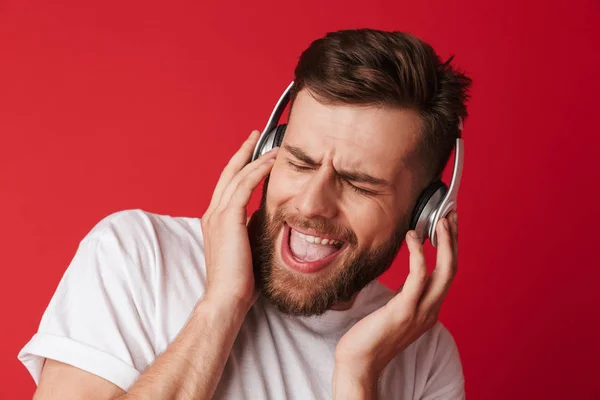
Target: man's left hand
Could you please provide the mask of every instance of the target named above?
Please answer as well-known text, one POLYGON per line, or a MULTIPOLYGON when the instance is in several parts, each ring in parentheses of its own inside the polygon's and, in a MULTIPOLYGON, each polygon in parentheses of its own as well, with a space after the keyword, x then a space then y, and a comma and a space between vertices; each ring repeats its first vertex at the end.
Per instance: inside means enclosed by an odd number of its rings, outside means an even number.
POLYGON ((336 348, 333 386, 334 398, 351 398, 346 395, 351 392, 355 398, 376 398, 377 382, 382 372, 390 361, 428 330, 434 326, 437 321, 441 305, 448 291, 457 269, 458 236, 457 215, 453 210, 447 217, 439 220, 437 227, 438 246, 436 267, 428 277, 422 243, 413 235, 414 231, 409 231, 406 236, 406 242, 410 253, 409 274, 404 284, 397 293, 387 304, 356 323, 340 340, 336 348))

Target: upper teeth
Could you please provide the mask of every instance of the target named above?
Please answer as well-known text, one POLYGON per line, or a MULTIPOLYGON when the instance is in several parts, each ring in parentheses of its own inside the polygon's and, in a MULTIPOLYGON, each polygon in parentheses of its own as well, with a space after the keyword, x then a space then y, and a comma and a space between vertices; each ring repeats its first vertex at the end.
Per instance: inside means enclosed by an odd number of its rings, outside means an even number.
POLYGON ((329 239, 307 235, 297 232, 298 236, 306 241, 310 243, 313 243, 327 245, 327 244, 336 246, 341 244, 342 242, 337 240, 329 239))

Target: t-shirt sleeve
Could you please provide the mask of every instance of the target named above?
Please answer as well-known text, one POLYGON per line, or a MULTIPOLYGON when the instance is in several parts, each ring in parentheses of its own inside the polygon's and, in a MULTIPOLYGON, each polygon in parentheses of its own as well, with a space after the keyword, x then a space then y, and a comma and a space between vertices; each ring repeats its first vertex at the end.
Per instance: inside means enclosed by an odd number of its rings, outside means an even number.
POLYGON ((433 352, 433 358, 431 366, 420 400, 465 400, 464 379, 462 365, 457 346, 451 334, 439 321, 432 329, 432 335, 433 343, 429 343, 429 347, 433 352))
POLYGON ((126 391, 155 357, 155 345, 153 327, 155 303, 152 289, 154 285, 152 238, 143 215, 140 211, 123 211, 106 217, 81 241, 73 258, 62 278, 42 317, 38 331, 19 353, 18 357, 38 384, 45 358, 53 359, 76 367, 106 379, 126 391))

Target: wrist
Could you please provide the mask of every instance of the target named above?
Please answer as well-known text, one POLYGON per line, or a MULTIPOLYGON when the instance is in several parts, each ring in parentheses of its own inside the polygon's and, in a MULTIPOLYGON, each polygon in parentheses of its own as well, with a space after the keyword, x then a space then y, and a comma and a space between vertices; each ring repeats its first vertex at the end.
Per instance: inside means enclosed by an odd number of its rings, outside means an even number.
POLYGON ((222 296, 212 296, 207 292, 203 298, 196 305, 193 311, 193 318, 203 320, 211 325, 215 324, 227 327, 240 328, 251 305, 241 300, 233 298, 225 298, 222 296))
POLYGON ((364 400, 372 400, 377 399, 378 390, 377 390, 379 375, 368 370, 370 369, 355 365, 350 365, 336 361, 334 369, 333 380, 333 399, 364 400))

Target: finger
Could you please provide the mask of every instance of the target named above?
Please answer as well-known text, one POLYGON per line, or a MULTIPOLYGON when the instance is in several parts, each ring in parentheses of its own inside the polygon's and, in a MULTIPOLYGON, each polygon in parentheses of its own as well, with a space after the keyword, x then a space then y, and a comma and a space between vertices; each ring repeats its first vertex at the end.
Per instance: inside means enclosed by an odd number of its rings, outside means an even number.
POLYGON ((237 173, 224 190, 219 203, 216 208, 217 210, 221 210, 227 207, 232 195, 241 181, 245 179, 247 175, 271 159, 274 159, 278 151, 278 148, 275 148, 259 157, 258 159, 246 165, 242 170, 237 173))
POLYGON ((243 169, 250 161, 255 147, 260 135, 260 131, 254 130, 236 153, 232 157, 226 166, 223 170, 215 187, 211 201, 205 215, 208 217, 220 202, 223 192, 227 186, 239 171, 243 169))
POLYGON ((275 148, 262 156, 254 162, 243 168, 230 183, 224 192, 220 203, 216 210, 221 211, 228 207, 245 207, 248 203, 252 193, 261 181, 270 172, 279 149, 275 148))
POLYGON ((217 207, 221 199, 223 192, 235 175, 237 173, 251 160, 252 153, 260 135, 260 131, 254 130, 236 153, 232 157, 222 172, 215 188, 211 202, 206 212, 207 216, 211 214, 213 210, 217 207))
POLYGON ((425 258, 422 244, 416 235, 416 231, 409 231, 406 236, 406 241, 409 251, 409 274, 400 292, 393 300, 397 298, 404 302, 413 310, 415 309, 421 296, 423 289, 427 281, 427 271, 425 258))
POLYGON ((454 245, 452 234, 450 230, 451 224, 446 217, 439 220, 437 228, 438 248, 436 266, 430 277, 431 281, 423 295, 419 307, 424 311, 430 310, 441 303, 450 287, 456 271, 456 261, 454 245))
POLYGON ((457 213, 456 211, 452 211, 449 215, 448 217, 450 222, 450 228, 452 240, 452 244, 456 263, 455 267, 457 267, 458 261, 458 218, 457 213))
POLYGON ((276 157, 273 157, 260 164, 259 166, 251 171, 241 179, 237 184, 229 199, 229 203, 226 207, 238 209, 245 208, 248 204, 253 192, 260 183, 270 172, 273 166, 276 157))

